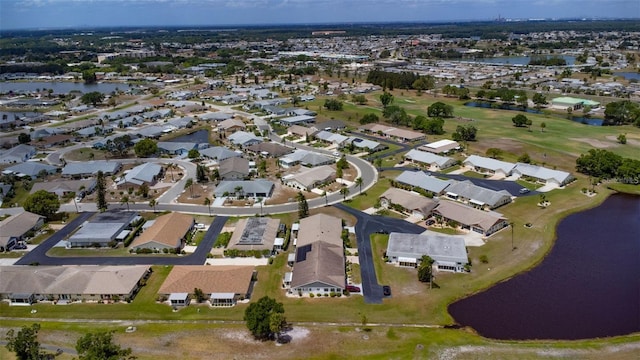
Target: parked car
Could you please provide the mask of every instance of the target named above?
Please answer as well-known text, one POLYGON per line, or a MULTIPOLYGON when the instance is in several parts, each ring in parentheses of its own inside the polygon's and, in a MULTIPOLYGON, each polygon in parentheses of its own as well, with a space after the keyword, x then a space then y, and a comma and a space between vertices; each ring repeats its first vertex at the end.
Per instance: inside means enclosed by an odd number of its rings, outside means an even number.
POLYGON ((14 246, 14 249, 18 250, 22 250, 27 249, 27 245, 24 243, 19 243, 14 246))
POLYGON ((353 293, 357 293, 361 292, 361 291, 360 287, 355 286, 351 285, 347 285, 346 288, 346 290, 353 293))
POLYGON ((527 188, 521 188, 519 191, 520 194, 525 194, 530 192, 531 191, 527 188))
POLYGON ((389 234, 389 231, 385 229, 381 228, 377 230, 376 233, 381 234, 389 234))
POLYGON ((198 222, 195 226, 196 229, 205 229, 205 224, 199 223, 198 222))
POLYGON ((383 295, 389 297, 387 296, 391 296, 391 290, 390 286, 386 285, 384 285, 383 288, 383 295))

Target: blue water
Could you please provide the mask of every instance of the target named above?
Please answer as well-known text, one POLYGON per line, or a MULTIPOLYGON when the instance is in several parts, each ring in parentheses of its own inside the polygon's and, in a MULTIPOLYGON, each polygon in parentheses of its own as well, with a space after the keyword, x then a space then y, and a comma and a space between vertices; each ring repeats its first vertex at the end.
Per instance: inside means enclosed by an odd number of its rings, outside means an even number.
MULTIPOLYGON (((640 332, 640 245, 640 197, 618 194, 610 197, 601 206, 571 215, 561 221, 557 229, 557 239, 552 249, 542 262, 529 271, 496 285, 492 288, 449 305, 449 311, 458 324, 472 327, 482 336, 500 339, 583 339, 624 335, 640 332)), ((520 226, 515 228, 515 251, 530 251, 527 244, 519 243, 518 234, 529 230, 520 226)), ((547 225, 534 223, 533 227, 542 227, 547 225)))
MULTIPOLYGON (((504 57, 482 58, 478 58, 470 60, 471 61, 480 63, 499 64, 529 65, 530 57, 526 56, 520 56, 518 57, 504 57)), ((559 55, 558 57, 565 59, 567 65, 575 65, 575 57, 566 55, 559 55)))
MULTIPOLYGON (((488 102, 476 101, 471 101, 464 104, 465 106, 474 107, 487 108, 485 109, 503 110, 518 111, 535 114, 542 114, 543 112, 536 109, 528 108, 523 108, 515 105, 511 105, 505 104, 488 102), (493 104, 499 105, 499 107, 492 107, 493 104)), ((573 117, 569 120, 579 123, 587 125, 596 126, 603 126, 604 122, 604 119, 598 118, 573 117)), ((559 115, 555 116, 561 118, 567 118, 559 115)))
POLYGON ((619 77, 619 76, 623 77, 628 80, 634 79, 639 80, 640 80, 640 73, 636 72, 618 72, 614 73, 614 76, 619 77))
POLYGON ((0 93, 7 93, 11 91, 18 93, 25 92, 32 92, 38 90, 49 89, 53 89, 55 94, 65 94, 75 90, 83 93, 95 91, 109 94, 117 89, 124 91, 130 89, 130 85, 123 83, 107 83, 85 84, 82 82, 47 82, 39 81, 37 82, 0 82, 0 93))

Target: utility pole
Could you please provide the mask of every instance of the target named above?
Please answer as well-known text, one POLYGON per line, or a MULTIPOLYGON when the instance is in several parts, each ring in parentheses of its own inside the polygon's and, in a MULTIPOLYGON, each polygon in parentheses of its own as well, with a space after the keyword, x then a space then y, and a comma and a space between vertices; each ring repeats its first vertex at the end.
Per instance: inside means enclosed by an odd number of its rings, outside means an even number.
POLYGON ((515 249, 514 244, 514 227, 515 223, 513 221, 508 224, 511 226, 511 239, 512 251, 516 250, 515 249))

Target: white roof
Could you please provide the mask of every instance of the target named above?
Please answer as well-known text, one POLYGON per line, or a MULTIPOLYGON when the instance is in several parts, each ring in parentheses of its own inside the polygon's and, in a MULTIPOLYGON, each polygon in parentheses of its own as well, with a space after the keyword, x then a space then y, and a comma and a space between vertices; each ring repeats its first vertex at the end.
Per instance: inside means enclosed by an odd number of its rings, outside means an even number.
POLYGON ((456 144, 456 145, 459 144, 455 141, 447 139, 443 139, 443 140, 436 141, 425 145, 424 146, 431 148, 437 148, 441 147, 456 144))
POLYGON ((476 167, 492 170, 493 171, 500 170, 507 174, 511 173, 515 166, 515 164, 498 160, 479 156, 475 155, 471 155, 463 162, 466 164, 470 164, 476 167))
POLYGON ((441 167, 445 167, 449 164, 453 165, 454 161, 452 158, 440 156, 432 153, 418 150, 412 149, 405 155, 405 159, 406 158, 423 163, 428 164, 435 164, 441 167))
POLYGON ((562 171, 549 169, 544 167, 530 164, 522 163, 516 163, 516 167, 513 171, 523 175, 528 176, 539 179, 548 180, 553 180, 561 184, 565 183, 573 177, 570 173, 562 171))

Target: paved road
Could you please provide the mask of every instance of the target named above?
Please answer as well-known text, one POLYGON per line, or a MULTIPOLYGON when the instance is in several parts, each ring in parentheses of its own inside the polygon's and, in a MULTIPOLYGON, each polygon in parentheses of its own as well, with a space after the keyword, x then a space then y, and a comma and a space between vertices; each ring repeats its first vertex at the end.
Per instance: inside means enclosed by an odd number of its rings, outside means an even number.
POLYGON ((120 257, 50 257, 45 254, 50 248, 64 238, 94 213, 91 212, 81 213, 81 214, 75 219, 62 229, 54 234, 44 242, 19 260, 16 265, 26 265, 36 263, 40 265, 201 265, 205 263, 207 255, 211 249, 217 237, 228 219, 228 217, 220 216, 215 218, 195 252, 189 255, 181 256, 149 256, 145 255, 120 257))
MULTIPOLYGON (((378 283, 373 260, 374 260, 371 246, 370 235, 382 229, 389 232, 398 232, 419 234, 427 230, 419 226, 400 219, 374 215, 372 216, 342 204, 335 205, 335 207, 348 213, 356 217, 357 221, 355 229, 358 247, 358 251, 362 282, 362 287, 365 303, 374 304, 382 303, 383 296, 382 286, 378 283)), ((390 284, 393 293, 393 286, 390 284)))
MULTIPOLYGON (((434 176, 451 179, 459 181, 469 180, 476 185, 479 186, 496 191, 505 190, 513 196, 530 196, 539 194, 539 192, 533 190, 527 193, 523 194, 519 192, 523 187, 515 181, 503 180, 494 180, 470 177, 459 174, 450 174, 438 172, 429 172, 434 176)), ((421 169, 414 167, 385 167, 380 170, 405 171, 403 170, 412 171, 420 171, 421 169)))

